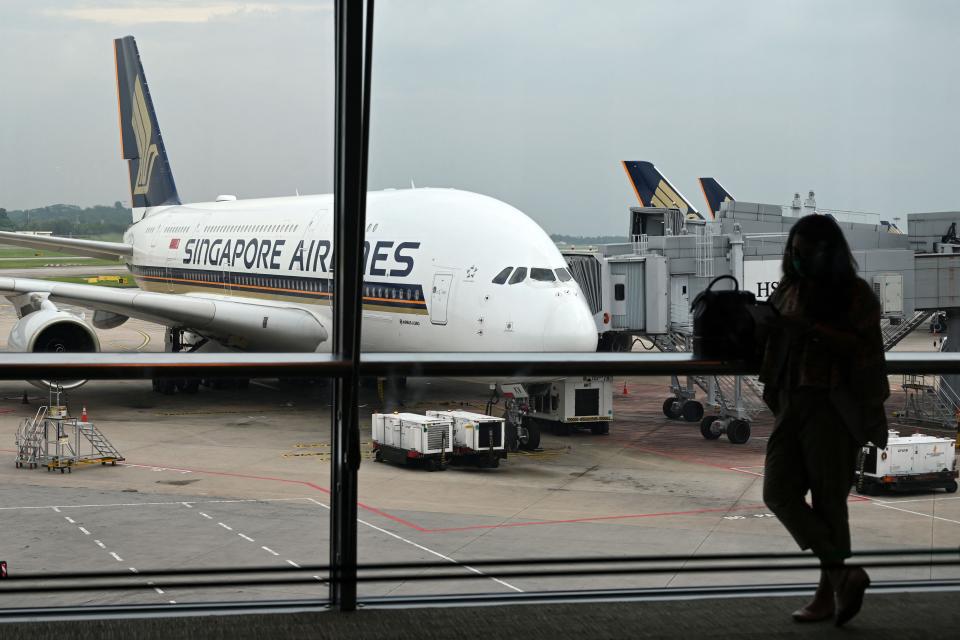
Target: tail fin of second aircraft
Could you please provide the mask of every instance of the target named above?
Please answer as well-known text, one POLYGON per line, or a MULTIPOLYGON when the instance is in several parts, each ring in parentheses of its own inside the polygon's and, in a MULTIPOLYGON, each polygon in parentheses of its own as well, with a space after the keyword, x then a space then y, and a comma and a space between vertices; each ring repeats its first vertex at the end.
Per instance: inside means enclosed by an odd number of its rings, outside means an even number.
POLYGON ((181 204, 175 185, 135 40, 131 35, 114 40, 115 52, 122 157, 128 160, 131 195, 135 221, 142 217, 144 208, 155 206, 181 204))
POLYGON ((671 208, 677 209, 688 218, 703 218, 697 210, 667 179, 652 163, 644 161, 621 161, 631 182, 641 206, 671 208))
POLYGON ((701 177, 699 180, 702 191, 712 216, 716 218, 720 209, 721 203, 727 201, 735 201, 730 193, 726 191, 722 185, 715 179, 711 177, 701 177))

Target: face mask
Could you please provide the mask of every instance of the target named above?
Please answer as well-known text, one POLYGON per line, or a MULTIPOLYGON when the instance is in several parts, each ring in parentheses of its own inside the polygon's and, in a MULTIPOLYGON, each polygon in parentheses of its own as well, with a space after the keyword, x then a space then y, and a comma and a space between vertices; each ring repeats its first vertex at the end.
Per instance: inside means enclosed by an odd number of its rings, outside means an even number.
POLYGON ((804 275, 802 264, 799 258, 793 256, 792 261, 792 265, 797 274, 803 277, 804 275))

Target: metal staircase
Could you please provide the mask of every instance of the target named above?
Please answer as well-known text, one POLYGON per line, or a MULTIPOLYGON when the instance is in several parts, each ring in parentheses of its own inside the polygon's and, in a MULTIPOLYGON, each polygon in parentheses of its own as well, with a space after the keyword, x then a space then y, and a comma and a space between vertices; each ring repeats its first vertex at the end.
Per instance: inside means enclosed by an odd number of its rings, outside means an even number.
POLYGON ((893 324, 888 321, 884 321, 881 326, 882 336, 883 334, 884 351, 889 351, 905 337, 933 315, 936 311, 928 310, 919 310, 914 312, 913 316, 898 324, 893 324))
POLYGON ((895 415, 903 422, 929 424, 952 430, 956 430, 960 413, 960 395, 939 376, 905 375, 902 386, 905 393, 904 408, 895 415))
POLYGON ((112 462, 125 460, 116 448, 106 437, 102 432, 97 429, 93 423, 85 422, 79 422, 78 427, 79 432, 88 442, 92 448, 92 453, 96 453, 96 461, 105 462, 112 462))
POLYGON ((17 468, 24 467, 35 468, 42 463, 41 458, 43 449, 44 435, 43 426, 47 411, 47 406, 42 406, 33 417, 24 419, 19 426, 15 439, 16 451, 15 463, 17 468))

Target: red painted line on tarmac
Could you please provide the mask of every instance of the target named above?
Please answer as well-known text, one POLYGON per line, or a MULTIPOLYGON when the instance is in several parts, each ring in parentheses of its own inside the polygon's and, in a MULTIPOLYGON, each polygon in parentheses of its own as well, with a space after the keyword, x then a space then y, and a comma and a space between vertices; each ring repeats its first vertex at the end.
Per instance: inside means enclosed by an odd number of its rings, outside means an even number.
POLYGON ((658 512, 609 516, 600 516, 559 520, 551 520, 495 524, 497 525, 476 525, 461 527, 439 528, 426 530, 431 533, 463 531, 481 529, 493 529, 542 525, 581 523, 615 520, 648 518, 670 516, 685 516, 711 513, 761 509, 766 509, 766 505, 747 505, 747 506, 724 508, 708 508, 684 511, 658 512))
MULTIPOLYGON (((268 481, 305 486, 328 495, 332 494, 329 488, 308 481, 238 473, 206 470, 182 467, 173 467, 161 465, 151 465, 139 463, 120 464, 126 466, 134 465, 149 468, 160 468, 175 471, 188 471, 194 473, 247 479, 268 481)), ((386 512, 377 508, 358 501, 357 504, 359 508, 420 532, 426 532, 430 531, 404 519, 386 512)))

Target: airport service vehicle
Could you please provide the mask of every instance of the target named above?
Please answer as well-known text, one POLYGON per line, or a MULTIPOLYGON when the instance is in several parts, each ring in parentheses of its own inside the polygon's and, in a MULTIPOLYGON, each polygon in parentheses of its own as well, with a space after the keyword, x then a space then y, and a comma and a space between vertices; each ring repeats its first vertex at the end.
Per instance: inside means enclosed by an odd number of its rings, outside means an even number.
MULTIPOLYGON (((132 317, 166 326, 167 351, 221 351, 310 352, 326 350, 332 322, 333 276, 333 195, 320 195, 241 200, 224 195, 211 202, 184 204, 179 197, 134 38, 115 39, 122 156, 128 161, 133 223, 120 243, 0 232, 1 243, 124 261, 140 289, 126 290, 32 279, 0 278, 0 293, 12 302, 19 318, 10 335, 9 350, 27 352, 99 352, 99 338, 84 317, 59 308, 63 303, 93 310, 91 322, 96 329, 113 329, 132 317)), ((533 220, 509 205, 489 197, 456 189, 415 189, 375 191, 368 195, 364 259, 362 348, 371 352, 497 352, 594 351, 598 339, 593 319, 555 244, 533 220)), ((156 380, 155 389, 165 393, 197 391, 198 380, 156 380)), ((84 381, 60 382, 67 389, 84 381)))
POLYGON ((424 467, 431 471, 445 470, 447 461, 453 452, 453 421, 447 417, 432 417, 410 413, 372 414, 372 436, 375 459, 379 462, 387 461, 402 464, 416 464, 424 467))
POLYGON ((862 449, 857 470, 857 492, 863 494, 871 494, 882 490, 903 491, 942 488, 949 493, 957 492, 956 442, 951 439, 918 434, 900 437, 899 432, 890 430, 887 448, 880 449, 870 443, 862 449))
POLYGON ((536 423, 549 423, 558 435, 569 435, 576 427, 587 428, 596 435, 609 434, 609 426, 613 416, 613 383, 609 377, 583 377, 562 379, 545 383, 527 384, 529 410, 525 418, 536 423))
POLYGON ((508 458, 505 446, 506 440, 505 419, 461 410, 427 410, 427 416, 451 421, 453 426, 453 448, 450 460, 455 466, 459 464, 493 468, 498 468, 501 459, 508 458))

